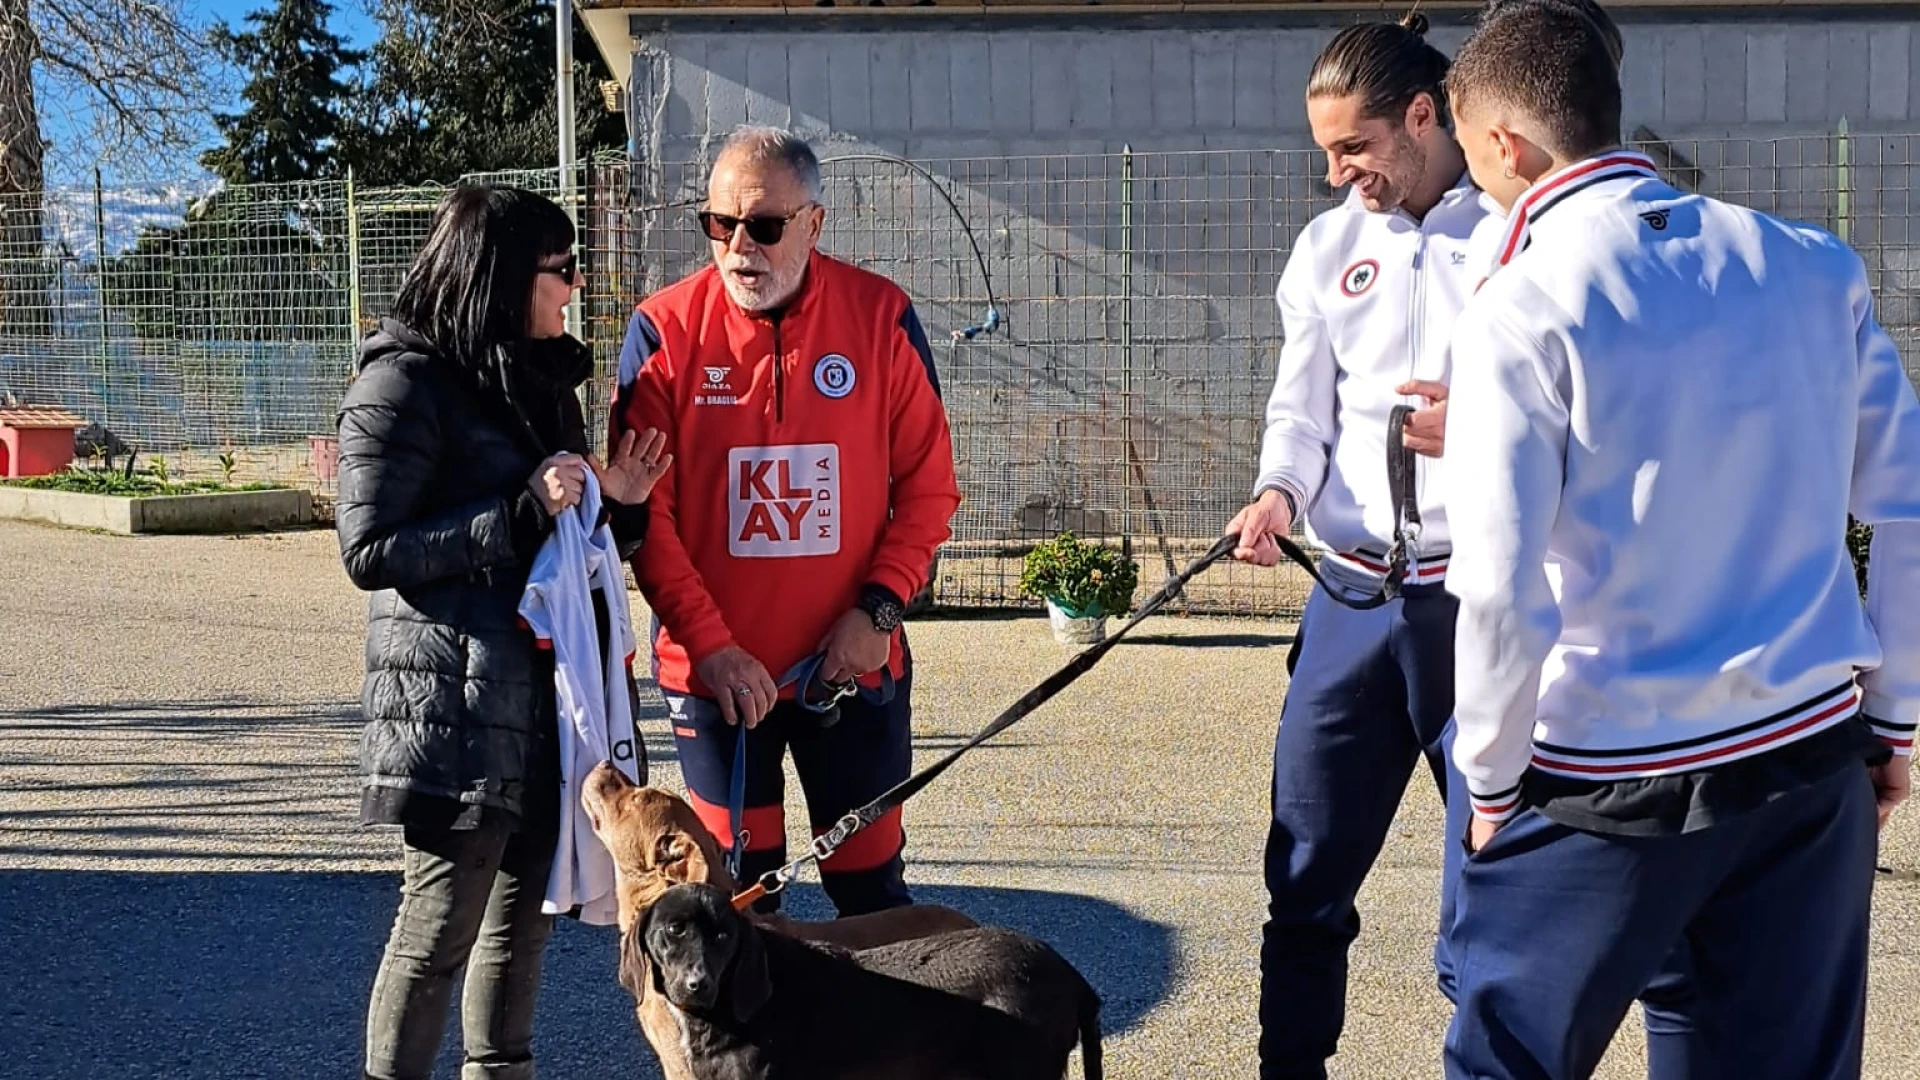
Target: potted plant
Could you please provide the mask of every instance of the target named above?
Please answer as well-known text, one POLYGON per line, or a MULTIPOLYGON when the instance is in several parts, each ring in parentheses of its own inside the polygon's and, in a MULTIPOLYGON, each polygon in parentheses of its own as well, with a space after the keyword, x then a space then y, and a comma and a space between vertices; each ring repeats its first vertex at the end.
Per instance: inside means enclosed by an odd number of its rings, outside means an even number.
POLYGON ((1139 570, 1134 561, 1113 548, 1082 541, 1065 530, 1055 538, 1037 545, 1025 557, 1019 586, 1024 595, 1045 599, 1054 636, 1061 644, 1084 645, 1100 643, 1105 637, 1106 617, 1131 611, 1139 570))

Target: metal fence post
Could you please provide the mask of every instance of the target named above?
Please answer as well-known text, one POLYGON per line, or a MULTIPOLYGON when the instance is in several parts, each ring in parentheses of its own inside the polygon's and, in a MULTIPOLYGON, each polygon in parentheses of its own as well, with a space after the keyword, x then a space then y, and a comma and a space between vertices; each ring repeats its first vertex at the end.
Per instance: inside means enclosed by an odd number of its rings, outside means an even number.
MULTIPOLYGON (((1133 387, 1134 358, 1133 321, 1134 292, 1133 181, 1133 155, 1129 142, 1122 147, 1121 203, 1122 293, 1121 425, 1124 451, 1130 458, 1134 456, 1133 416, 1134 412, 1133 387)), ((1122 470, 1121 540, 1123 553, 1130 557, 1132 552, 1132 482, 1122 470)))
POLYGON ((347 170, 345 191, 346 203, 349 281, 348 344, 352 345, 358 341, 362 299, 361 293, 359 227, 353 167, 349 165, 347 170))
POLYGON ((1837 131, 1837 165, 1836 234, 1843 243, 1850 243, 1850 198, 1849 194, 1850 152, 1849 125, 1843 115, 1839 121, 1837 131))
POLYGON ((109 342, 108 317, 110 302, 107 292, 107 255, 105 235, 103 186, 101 169, 97 164, 94 168, 94 220, 96 245, 95 274, 96 315, 99 326, 98 340, 101 371, 100 393, 103 415, 110 416, 114 414, 113 396, 111 391, 113 369, 109 342))

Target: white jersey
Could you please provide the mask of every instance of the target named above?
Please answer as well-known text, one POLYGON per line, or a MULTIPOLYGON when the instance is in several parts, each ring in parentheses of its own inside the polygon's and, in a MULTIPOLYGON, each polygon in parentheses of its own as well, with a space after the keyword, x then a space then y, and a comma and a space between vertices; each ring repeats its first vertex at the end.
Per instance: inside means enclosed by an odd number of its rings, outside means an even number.
POLYGON ((643 782, 637 768, 639 751, 628 671, 636 650, 623 568, 609 526, 593 527, 602 509, 598 482, 589 472, 580 501, 555 519, 555 528, 536 557, 519 610, 542 647, 554 651, 561 787, 559 839, 542 907, 544 914, 568 914, 578 907, 581 922, 610 926, 618 920, 614 873, 610 855, 594 834, 580 799, 584 778, 599 762, 609 761, 632 782, 643 782), (602 650, 593 600, 596 591, 604 600, 608 615, 608 640, 602 650))
MULTIPOLYGON (((1311 540, 1330 551, 1336 564, 1370 581, 1385 575, 1384 555, 1393 538, 1393 508, 1387 481, 1388 416, 1395 404, 1423 405, 1422 398, 1397 393, 1396 386, 1413 379, 1448 383, 1450 372, 1447 344, 1453 320, 1484 272, 1470 260, 1469 240, 1495 205, 1464 175, 1419 222, 1403 211, 1370 212, 1353 192, 1342 205, 1314 217, 1296 240, 1276 291, 1285 338, 1265 415, 1266 425, 1254 495, 1276 487, 1292 497, 1311 540)), ((1408 583, 1435 583, 1445 577, 1449 544, 1443 462, 1420 455, 1414 479, 1422 529, 1408 583)))
POLYGON ((1456 641, 1456 759, 1480 816, 1498 820, 1513 814, 1526 768, 1590 779, 1647 777, 1700 770, 1783 746, 1865 711, 1880 737, 1909 754, 1920 702, 1920 446, 1920 406, 1892 339, 1878 326, 1862 259, 1827 232, 1671 188, 1639 154, 1609 153, 1574 165, 1535 185, 1516 206, 1496 256, 1501 265, 1462 314, 1452 345, 1463 360, 1452 384, 1446 453, 1455 475, 1475 478, 1452 491, 1453 556, 1446 587, 1460 599, 1456 641), (1877 527, 1864 611, 1844 536, 1848 513, 1877 527))

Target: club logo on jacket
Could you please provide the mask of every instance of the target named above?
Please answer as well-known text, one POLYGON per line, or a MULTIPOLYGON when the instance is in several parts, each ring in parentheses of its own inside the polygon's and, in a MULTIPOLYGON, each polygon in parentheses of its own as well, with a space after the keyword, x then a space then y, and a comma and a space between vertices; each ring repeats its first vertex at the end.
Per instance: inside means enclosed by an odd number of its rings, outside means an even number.
POLYGON ((847 357, 836 353, 830 353, 823 356, 817 361, 813 371, 813 378, 816 388, 822 395, 832 399, 844 398, 853 390, 855 383, 855 370, 847 357))
POLYGON ((840 463, 837 444, 805 444, 797 445, 734 447, 728 454, 729 553, 740 558, 777 558, 836 554, 839 550, 840 463))
POLYGON ((1343 274, 1341 282, 1342 293, 1348 297, 1358 297, 1365 293, 1377 279, 1379 272, 1379 264, 1373 259, 1364 259, 1349 266, 1343 274))

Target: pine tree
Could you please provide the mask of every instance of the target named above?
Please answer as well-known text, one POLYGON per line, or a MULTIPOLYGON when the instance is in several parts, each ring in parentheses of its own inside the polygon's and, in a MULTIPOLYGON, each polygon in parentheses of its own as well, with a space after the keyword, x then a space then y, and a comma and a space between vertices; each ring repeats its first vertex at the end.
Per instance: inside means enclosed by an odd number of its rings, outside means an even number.
MULTIPOLYGON (((372 49, 342 140, 359 176, 371 185, 450 181, 463 173, 552 166, 557 153, 557 115, 554 97, 554 5, 536 0, 380 0, 375 12, 383 33, 372 49)), ((599 110, 598 80, 611 77, 576 17, 576 144, 581 155, 625 145, 622 117, 599 110)))
POLYGON ((290 182, 345 172, 337 157, 341 104, 352 88, 339 77, 343 70, 361 62, 363 54, 345 48, 343 40, 326 29, 335 6, 325 0, 280 0, 275 9, 250 12, 245 21, 255 29, 237 33, 223 22, 213 30, 214 45, 228 60, 252 74, 242 93, 247 108, 236 114, 217 114, 215 120, 227 144, 203 155, 200 163, 229 183, 290 182))

